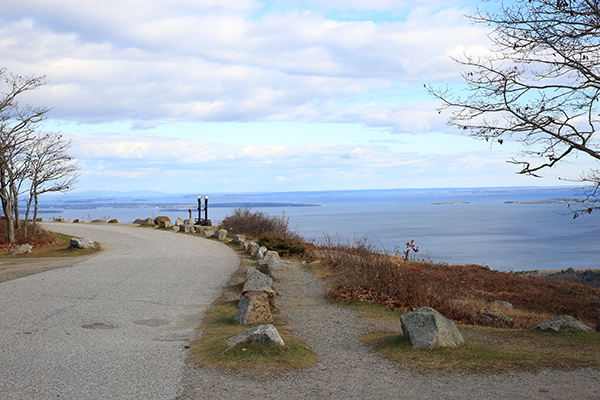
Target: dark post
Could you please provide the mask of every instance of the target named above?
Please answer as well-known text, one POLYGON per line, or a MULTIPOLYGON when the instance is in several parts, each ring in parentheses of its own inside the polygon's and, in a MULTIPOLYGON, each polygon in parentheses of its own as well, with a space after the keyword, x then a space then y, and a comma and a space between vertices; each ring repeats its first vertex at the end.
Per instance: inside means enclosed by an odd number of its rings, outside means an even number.
POLYGON ((205 201, 205 205, 204 209, 205 213, 205 221, 208 225, 208 198, 210 197, 206 196, 204 197, 205 201))

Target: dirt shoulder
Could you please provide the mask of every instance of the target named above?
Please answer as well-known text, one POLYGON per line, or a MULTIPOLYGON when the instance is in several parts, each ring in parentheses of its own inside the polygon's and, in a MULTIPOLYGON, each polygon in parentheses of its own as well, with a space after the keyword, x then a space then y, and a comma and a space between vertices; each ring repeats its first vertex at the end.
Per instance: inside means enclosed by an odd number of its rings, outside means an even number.
POLYGON ((93 257, 95 254, 83 256, 75 257, 45 258, 43 257, 37 258, 0 258, 0 283, 47 271, 55 269, 69 267, 93 257))

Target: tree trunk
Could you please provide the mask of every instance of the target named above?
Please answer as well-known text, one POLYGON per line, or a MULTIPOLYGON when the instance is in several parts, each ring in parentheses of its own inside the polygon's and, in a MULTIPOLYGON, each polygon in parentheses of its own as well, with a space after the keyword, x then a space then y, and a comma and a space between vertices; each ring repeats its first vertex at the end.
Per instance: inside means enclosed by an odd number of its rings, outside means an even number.
POLYGON ((14 218, 12 206, 11 202, 11 198, 5 187, 0 190, 1 194, 0 195, 2 201, 2 205, 4 213, 7 223, 7 234, 9 243, 16 243, 15 237, 15 233, 14 218))
POLYGON ((15 220, 15 225, 16 229, 20 229, 21 227, 21 220, 19 214, 18 198, 18 194, 17 189, 13 186, 15 185, 11 185, 11 190, 13 198, 13 204, 15 220))
POLYGON ((25 216, 24 221, 24 226, 23 228, 24 236, 26 239, 28 232, 28 218, 31 207, 32 200, 32 196, 30 196, 28 201, 27 204, 25 216))
POLYGON ((35 234, 36 232, 37 217, 38 207, 38 199, 37 192, 34 196, 34 212, 32 226, 32 234, 35 234))

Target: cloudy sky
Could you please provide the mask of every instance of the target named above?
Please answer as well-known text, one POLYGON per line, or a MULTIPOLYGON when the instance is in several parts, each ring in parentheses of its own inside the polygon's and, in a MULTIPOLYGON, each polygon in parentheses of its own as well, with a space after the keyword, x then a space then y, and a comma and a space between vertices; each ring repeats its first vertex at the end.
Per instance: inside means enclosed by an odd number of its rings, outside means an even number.
POLYGON ((567 165, 541 179, 515 175, 517 168, 505 161, 518 152, 516 143, 497 147, 462 136, 445 124, 447 116, 436 111, 437 103, 424 91, 424 84, 453 85, 460 83, 460 68, 449 57, 484 53, 489 45, 486 27, 471 25, 464 15, 472 13, 481 1, 409 0, 84 0, 3 0, 0 6, 0 65, 20 75, 46 75, 47 85, 27 97, 26 102, 54 108, 43 129, 62 133, 73 141, 72 152, 82 168, 78 190, 152 190, 168 192, 222 192, 445 187, 560 185, 556 175, 577 174, 582 165, 567 165))

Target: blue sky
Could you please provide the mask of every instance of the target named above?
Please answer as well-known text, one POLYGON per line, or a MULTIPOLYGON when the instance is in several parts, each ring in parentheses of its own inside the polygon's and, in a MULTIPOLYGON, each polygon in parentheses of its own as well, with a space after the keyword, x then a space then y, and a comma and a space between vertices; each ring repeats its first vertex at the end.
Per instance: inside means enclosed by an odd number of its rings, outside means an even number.
POLYGON ((485 54, 489 45, 486 27, 471 25, 465 15, 473 12, 480 1, 328 0, 270 1, 248 0, 85 0, 4 0, 0 6, 0 64, 21 75, 46 75, 48 84, 25 99, 28 103, 54 107, 43 129, 58 131, 73 141, 72 153, 82 167, 78 190, 152 190, 168 192, 224 192, 394 188, 561 185, 556 176, 577 176, 588 160, 582 159, 549 172, 543 180, 516 175, 516 167, 505 162, 520 150, 514 142, 495 147, 460 135, 455 128, 445 126, 446 115, 436 112, 437 103, 424 92, 423 84, 459 85, 461 69, 450 58, 467 54, 485 54))

